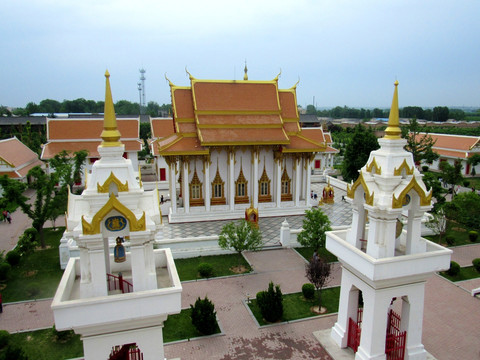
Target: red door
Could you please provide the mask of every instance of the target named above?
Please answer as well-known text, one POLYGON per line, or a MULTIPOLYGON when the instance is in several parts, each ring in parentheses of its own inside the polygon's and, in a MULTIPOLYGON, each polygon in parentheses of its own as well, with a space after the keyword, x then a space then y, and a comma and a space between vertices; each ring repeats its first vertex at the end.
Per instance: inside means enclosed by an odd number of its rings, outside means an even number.
POLYGON ((166 181, 166 169, 164 168, 160 168, 160 181, 166 181))

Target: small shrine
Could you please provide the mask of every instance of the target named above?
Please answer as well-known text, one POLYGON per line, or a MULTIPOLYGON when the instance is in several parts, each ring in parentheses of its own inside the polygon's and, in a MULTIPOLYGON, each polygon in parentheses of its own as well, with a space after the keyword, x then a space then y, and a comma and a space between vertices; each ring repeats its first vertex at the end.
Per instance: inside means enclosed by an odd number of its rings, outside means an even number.
MULTIPOLYGON (((435 272, 448 269, 452 251, 421 237, 421 224, 424 213, 431 208, 432 192, 428 190, 422 180, 422 174, 416 169, 412 154, 403 149, 407 141, 400 136, 397 81, 395 88, 387 129, 383 138, 379 139, 380 149, 371 152, 368 161, 360 170, 358 179, 347 187, 347 200, 352 206, 352 223, 350 229, 327 232, 326 248, 337 256, 342 266, 342 274, 338 318, 331 332, 331 340, 340 348, 350 347, 355 353, 355 360, 377 360, 394 359, 425 360, 428 354, 422 343, 422 334, 425 282, 435 272)), ((346 354, 342 359, 348 359, 350 355, 346 354)))
POLYGON ((322 201, 323 203, 332 204, 334 203, 334 190, 332 186, 330 184, 330 180, 327 185, 327 186, 324 187, 322 194, 322 201))
POLYGON ((258 228, 259 217, 257 208, 254 208, 253 203, 252 203, 250 207, 245 210, 245 220, 249 222, 258 228))
POLYGON ((93 164, 91 173, 86 173, 86 187, 81 195, 69 194, 64 238, 73 246, 78 247, 79 257, 67 258, 66 267, 51 306, 53 311, 57 330, 73 330, 82 336, 85 360, 108 359, 119 359, 122 354, 133 354, 144 360, 164 359, 162 329, 168 315, 180 312, 182 288, 170 249, 153 249, 155 233, 162 227, 158 191, 144 191, 139 172, 135 171, 131 160, 124 158, 125 146, 120 140, 110 87, 109 75, 107 71, 103 130, 101 134, 102 142, 97 148, 101 158, 93 164))

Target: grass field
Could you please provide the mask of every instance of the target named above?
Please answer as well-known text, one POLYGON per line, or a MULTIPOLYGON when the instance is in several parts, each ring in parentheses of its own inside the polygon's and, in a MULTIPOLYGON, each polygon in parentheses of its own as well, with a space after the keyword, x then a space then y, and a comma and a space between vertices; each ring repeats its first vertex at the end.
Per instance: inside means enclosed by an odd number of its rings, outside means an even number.
MULTIPOLYGON (((190 339, 203 336, 193 325, 191 321, 191 308, 187 309, 183 309, 180 314, 169 315, 167 321, 164 323, 163 336, 164 343, 166 343, 174 341, 190 339)), ((220 333, 220 329, 217 325, 217 332, 215 333, 220 333)))
POLYGON ((460 268, 460 272, 455 276, 448 275, 448 273, 446 272, 440 272, 440 275, 454 282, 473 279, 475 278, 479 278, 480 276, 480 272, 479 272, 472 266, 468 266, 470 267, 462 267, 460 268))
MULTIPOLYGON (((296 251, 308 261, 313 257, 314 249, 313 247, 302 247, 300 248, 295 248, 296 251)), ((320 248, 318 253, 320 257, 321 257, 325 259, 329 262, 337 262, 338 258, 334 255, 324 248, 320 248)))
POLYGON ((2 297, 4 302, 12 302, 16 301, 49 298, 53 297, 63 272, 60 268, 58 248, 60 243, 60 239, 65 229, 62 227, 55 230, 48 228, 44 229, 47 248, 43 250, 39 249, 21 258, 19 265, 12 267, 8 280, 3 283, 2 297))
POLYGON ((232 270, 232 268, 241 265, 246 269, 246 272, 250 272, 251 268, 243 256, 236 254, 226 254, 228 255, 205 256, 183 259, 176 259, 175 264, 181 281, 194 280, 202 278, 198 273, 198 265, 202 263, 207 263, 212 265, 214 273, 212 277, 233 275, 238 274, 232 270))

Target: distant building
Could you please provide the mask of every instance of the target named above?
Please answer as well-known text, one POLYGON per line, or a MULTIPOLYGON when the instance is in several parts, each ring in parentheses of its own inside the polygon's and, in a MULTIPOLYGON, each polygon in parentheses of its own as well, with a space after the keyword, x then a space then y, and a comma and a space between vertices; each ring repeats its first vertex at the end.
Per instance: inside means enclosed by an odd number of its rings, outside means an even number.
MULTIPOLYGON (((473 167, 467 163, 468 159, 475 154, 480 154, 480 136, 472 136, 454 135, 429 133, 428 135, 431 136, 435 143, 431 149, 436 152, 440 156, 438 160, 434 161, 430 168, 433 170, 440 170, 439 166, 441 162, 447 162, 452 165, 459 161, 462 165, 462 175, 472 175, 473 167)), ((480 164, 475 167, 475 173, 480 174, 480 164)), ((419 133, 417 136, 417 140, 423 137, 427 133, 419 133)))
POLYGON ((28 173, 33 167, 38 166, 45 168, 45 164, 39 159, 37 154, 30 149, 15 137, 7 139, 0 140, 0 176, 6 175, 10 178, 24 182, 28 182, 27 175, 28 173))
MULTIPOLYGON (((56 118, 47 118, 47 142, 43 147, 41 157, 42 160, 48 160, 52 158, 63 150, 73 153, 82 150, 87 150, 88 154, 86 168, 87 171, 91 171, 93 163, 100 158, 97 148, 101 141, 100 134, 103 128, 103 118, 95 117, 81 117, 79 118, 58 119, 56 118)), ((139 125, 140 121, 138 117, 135 118, 128 118, 118 119, 118 128, 122 135, 121 141, 125 146, 125 150, 124 157, 131 160, 135 169, 138 168, 138 152, 143 149, 142 142, 139 135, 139 125)))

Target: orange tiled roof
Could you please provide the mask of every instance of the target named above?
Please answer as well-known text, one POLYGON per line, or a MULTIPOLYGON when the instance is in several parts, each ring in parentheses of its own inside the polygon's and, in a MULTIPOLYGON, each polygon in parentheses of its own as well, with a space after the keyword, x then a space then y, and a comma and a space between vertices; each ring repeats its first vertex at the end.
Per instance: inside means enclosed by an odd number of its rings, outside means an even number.
POLYGON ((328 143, 326 144, 331 144, 332 142, 331 134, 329 133, 324 133, 325 141, 328 143))
POLYGON ((174 133, 174 123, 172 118, 151 118, 151 122, 152 138, 161 138, 169 136, 174 133))
MULTIPOLYGON (((103 118, 93 119, 55 119, 47 118, 47 140, 85 140, 100 139, 100 135, 103 129, 103 118)), ((117 119, 117 127, 121 134, 121 139, 139 139, 139 118, 135 118, 133 119, 117 119)))
MULTIPOLYGON (((432 148, 435 152, 442 156, 452 157, 459 158, 466 158, 473 155, 471 152, 472 149, 480 145, 480 137, 472 136, 455 135, 441 134, 435 134, 429 133, 428 136, 431 136, 435 143, 432 148)), ((427 134, 424 133, 420 133, 415 137, 418 141, 420 139, 427 134)))
MULTIPOLYGON (((291 142, 290 135, 298 135, 300 130, 295 87, 285 90, 278 90, 278 78, 271 81, 232 81, 200 80, 190 77, 191 87, 178 87, 170 83, 176 134, 158 142, 159 152, 162 155, 203 151, 208 151, 208 146, 249 145, 287 145, 291 142)), ((308 134, 302 134, 301 140, 295 139, 296 144, 307 151, 322 151, 325 147, 314 140, 308 140, 308 134)))
MULTIPOLYGON (((101 139, 96 141, 60 141, 50 142, 46 144, 43 148, 41 158, 45 160, 51 159, 57 154, 64 150, 71 152, 71 153, 82 150, 88 150, 88 157, 100 157, 97 148, 101 143, 101 139)), ((125 147, 125 151, 140 151, 142 148, 142 143, 138 140, 121 140, 125 147)))
POLYGON ((38 160, 38 155, 30 149, 19 140, 15 137, 3 140, 0 141, 0 157, 11 166, 14 168, 16 168, 25 164, 33 161, 38 160))
POLYGON ((302 130, 301 134, 305 136, 320 144, 324 144, 326 140, 324 134, 324 133, 321 127, 317 128, 302 128, 302 130))

